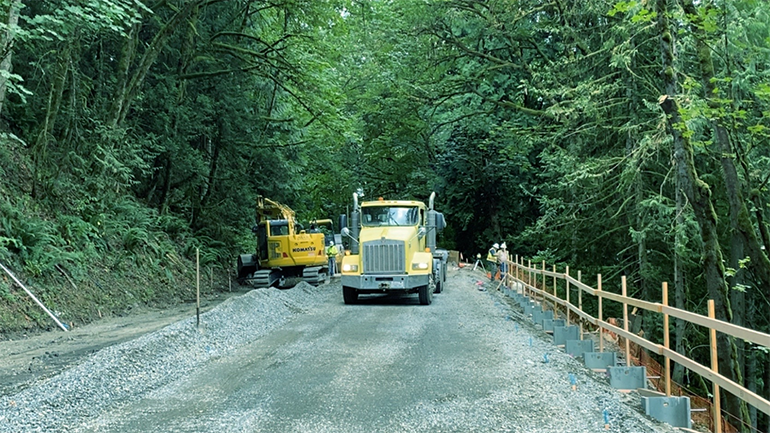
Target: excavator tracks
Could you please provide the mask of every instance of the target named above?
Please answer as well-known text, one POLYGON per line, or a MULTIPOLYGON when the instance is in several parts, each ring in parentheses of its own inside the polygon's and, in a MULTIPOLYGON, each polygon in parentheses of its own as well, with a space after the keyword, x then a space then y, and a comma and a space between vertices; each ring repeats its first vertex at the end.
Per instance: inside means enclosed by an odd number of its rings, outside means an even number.
POLYGON ((248 280, 251 285, 260 288, 264 288, 272 286, 280 277, 280 272, 275 270, 266 269, 254 272, 248 280))
POLYGON ((267 288, 272 286, 276 286, 282 288, 287 288, 297 284, 300 280, 306 282, 311 285, 316 286, 326 283, 328 279, 327 267, 316 266, 303 268, 301 276, 297 274, 295 270, 292 275, 288 275, 279 269, 269 269, 257 270, 244 279, 252 286, 256 288, 267 288))
POLYGON ((327 268, 318 266, 316 267, 307 267, 303 269, 302 277, 304 281, 311 285, 316 286, 323 284, 327 281, 328 277, 328 272, 327 268))

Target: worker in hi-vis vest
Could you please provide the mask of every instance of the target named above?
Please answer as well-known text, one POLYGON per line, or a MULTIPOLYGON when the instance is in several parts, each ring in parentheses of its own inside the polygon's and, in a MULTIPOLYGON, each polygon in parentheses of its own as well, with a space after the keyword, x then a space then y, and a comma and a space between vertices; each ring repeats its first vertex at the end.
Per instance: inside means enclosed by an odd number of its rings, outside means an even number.
POLYGON ((331 242, 326 251, 328 258, 328 271, 330 276, 334 276, 336 273, 336 257, 338 253, 337 247, 334 242, 331 242))
POLYGON ((500 248, 497 253, 497 260, 500 268, 501 280, 505 282, 508 269, 508 264, 509 258, 506 244, 504 241, 500 246, 500 248))
POLYGON ((490 277, 491 281, 494 281, 497 270, 497 250, 499 247, 499 243, 494 243, 492 247, 488 251, 487 261, 488 261, 490 268, 490 273, 491 271, 490 277))

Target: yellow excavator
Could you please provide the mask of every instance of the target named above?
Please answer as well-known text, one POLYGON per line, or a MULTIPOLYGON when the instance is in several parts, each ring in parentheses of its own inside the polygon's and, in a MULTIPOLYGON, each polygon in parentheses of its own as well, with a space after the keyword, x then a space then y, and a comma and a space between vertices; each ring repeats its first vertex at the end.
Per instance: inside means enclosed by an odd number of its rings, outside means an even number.
POLYGON ((302 280, 314 286, 325 283, 328 278, 328 258, 326 254, 326 246, 334 240, 332 220, 315 220, 310 223, 310 227, 306 230, 296 220, 294 211, 286 206, 258 195, 256 207, 257 223, 252 229, 257 239, 256 254, 242 254, 238 256, 237 271, 238 282, 242 284, 250 284, 256 287, 290 287, 302 280))

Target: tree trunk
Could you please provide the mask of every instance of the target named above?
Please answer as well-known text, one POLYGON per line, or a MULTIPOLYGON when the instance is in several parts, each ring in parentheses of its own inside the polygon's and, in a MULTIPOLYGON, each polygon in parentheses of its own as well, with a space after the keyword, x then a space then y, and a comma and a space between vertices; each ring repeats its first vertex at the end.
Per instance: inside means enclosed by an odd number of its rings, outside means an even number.
POLYGON ((32 191, 32 196, 35 197, 40 194, 40 186, 45 184, 43 177, 46 171, 44 169, 43 164, 49 160, 48 155, 48 144, 51 140, 63 97, 67 74, 68 74, 71 60, 70 55, 73 41, 68 41, 63 44, 64 46, 58 53, 53 71, 53 75, 51 85, 49 92, 48 103, 43 124, 41 125, 34 144, 33 159, 33 167, 34 173, 32 191))
MULTIPOLYGON (((641 204, 644 199, 644 180, 642 176, 644 165, 643 158, 634 156, 638 149, 638 142, 634 133, 629 130, 626 135, 626 157, 632 165, 629 170, 633 170, 634 205, 628 213, 628 223, 637 233, 637 253, 638 277, 635 281, 640 289, 639 299, 649 301, 651 296, 648 284, 648 262, 644 215, 641 204)), ((635 115, 637 102, 635 96, 638 92, 636 91, 634 77, 630 74, 625 74, 627 84, 626 93, 628 100, 628 114, 632 121, 635 120, 635 115)), ((644 315, 644 310, 639 310, 632 318, 630 326, 631 332, 637 334, 642 330, 644 315)), ((631 63, 631 70, 635 67, 635 63, 631 63)))
MULTIPOLYGON (((731 265, 740 273, 739 261, 744 259, 744 251, 748 253, 750 258, 748 267, 758 281, 760 287, 765 287, 766 293, 770 297, 770 261, 762 249, 744 199, 743 187, 740 181, 734 161, 735 155, 723 118, 715 115, 709 119, 715 131, 714 138, 721 151, 721 163, 730 212, 732 234, 731 239, 732 248, 736 251, 731 252, 731 265)), ((715 99, 717 92, 715 85, 715 72, 711 52, 712 47, 707 44, 707 35, 692 0, 684 0, 683 9, 691 20, 690 26, 695 36, 699 66, 704 94, 712 113, 719 113, 722 108, 721 103, 715 99)), ((752 325, 750 318, 746 316, 743 290, 732 290, 731 299, 737 303, 733 305, 734 323, 740 326, 752 325)), ((734 396, 726 397, 728 411, 746 423, 750 422, 747 406, 734 396)), ((739 358, 731 378, 737 382, 743 384, 743 359, 739 358)), ((714 7, 708 3, 703 8, 710 9, 714 7)), ((739 350, 743 346, 742 342, 738 342, 739 350)), ((739 273, 738 278, 743 274, 739 273)))
MULTIPOLYGON (((709 297, 714 301, 717 320, 732 321, 732 315, 725 276, 722 252, 718 237, 717 216, 711 200, 711 192, 709 186, 699 178, 695 165, 693 149, 688 135, 679 130, 686 127, 679 113, 679 107, 675 97, 678 85, 674 62, 674 47, 673 32, 668 23, 668 5, 666 0, 657 0, 659 33, 664 82, 666 94, 661 97, 659 102, 666 116, 668 129, 673 138, 677 177, 681 182, 681 186, 692 208, 700 229, 702 253, 702 263, 709 297)), ((737 382, 741 380, 737 358, 737 350, 733 339, 720 334, 718 338, 718 360, 720 367, 720 373, 737 382)), ((742 412, 729 398, 725 407, 730 408, 732 414, 742 418, 742 412)))
MULTIPOLYGON (((758 362, 757 357, 760 355, 755 351, 751 351, 745 354, 746 361, 745 363, 746 367, 744 376, 746 379, 747 383, 746 387, 751 391, 758 395, 759 395, 760 390, 757 389, 757 381, 761 379, 761 378, 757 376, 757 364, 758 362)), ((756 408, 750 405, 749 412, 750 424, 755 431, 758 427, 758 417, 757 419, 758 412, 756 408)), ((744 345, 744 347, 749 346, 751 345, 744 345)))
MULTIPOLYGON (((765 396, 770 395, 770 363, 767 355, 762 355, 764 363, 764 368, 762 372, 763 385, 762 395, 765 396)), ((770 415, 763 413, 762 417, 763 421, 763 425, 761 426, 761 430, 766 433, 770 433, 770 415)))
POLYGON ((113 127, 117 125, 117 120, 122 112, 126 97, 129 80, 131 66, 136 56, 139 43, 139 35, 141 28, 141 21, 133 24, 129 33, 121 54, 117 73, 118 81, 109 114, 110 123, 114 123, 113 127))
MULTIPOLYGON (((685 301, 687 298, 687 292, 684 280, 683 264, 679 254, 684 243, 684 230, 685 226, 683 213, 684 205, 684 199, 682 190, 680 186, 678 176, 675 180, 676 189, 675 193, 676 197, 676 207, 674 261, 674 281, 675 293, 674 298, 675 304, 675 308, 682 309, 686 309, 685 301)), ((686 321, 680 318, 675 318, 675 352, 685 355, 686 351, 685 343, 686 321)), ((684 375, 685 369, 681 364, 675 363, 673 369, 672 379, 679 384, 684 384, 684 375)))
MULTIPOLYGON (((766 252, 762 250, 762 245, 756 233, 756 228, 752 222, 746 203, 744 189, 739 177, 735 163, 736 151, 731 143, 727 129, 724 123, 724 119, 715 116, 709 119, 715 131, 714 138, 722 153, 721 160, 726 191, 730 209, 732 229, 739 237, 734 241, 741 244, 751 259, 748 264, 749 269, 759 280, 759 287, 766 287, 766 295, 770 297, 770 260, 766 252)), ((702 84, 704 89, 704 96, 713 112, 717 113, 722 107, 715 97, 717 90, 714 83, 715 74, 711 52, 712 47, 706 43, 706 35, 700 22, 694 20, 690 26, 696 37, 696 43, 702 84)), ((684 10, 690 17, 698 17, 697 12, 692 0, 684 0, 683 5, 684 10)))
POLYGON ((175 30, 186 21, 191 14, 198 9, 200 5, 206 2, 211 3, 211 0, 195 0, 185 4, 163 25, 150 42, 135 69, 133 74, 129 75, 130 66, 136 54, 137 41, 129 40, 125 48, 121 61, 122 84, 117 91, 107 124, 114 128, 122 124, 151 67, 175 30))
POLYGON ((7 80, 6 76, 12 72, 12 61, 13 47, 15 36, 15 31, 18 25, 20 11, 22 4, 22 0, 12 0, 8 10, 7 28, 5 33, 0 41, 0 56, 3 58, 0 62, 0 113, 1 115, 5 100, 7 88, 7 80))

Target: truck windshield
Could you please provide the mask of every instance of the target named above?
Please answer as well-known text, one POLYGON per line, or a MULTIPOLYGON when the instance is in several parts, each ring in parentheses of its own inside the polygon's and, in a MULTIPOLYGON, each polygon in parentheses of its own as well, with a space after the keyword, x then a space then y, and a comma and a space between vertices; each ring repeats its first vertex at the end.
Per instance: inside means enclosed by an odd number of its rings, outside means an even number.
POLYGON ((377 206, 373 207, 362 207, 362 225, 367 227, 376 226, 413 226, 418 224, 419 220, 419 209, 416 207, 396 207, 377 206))

